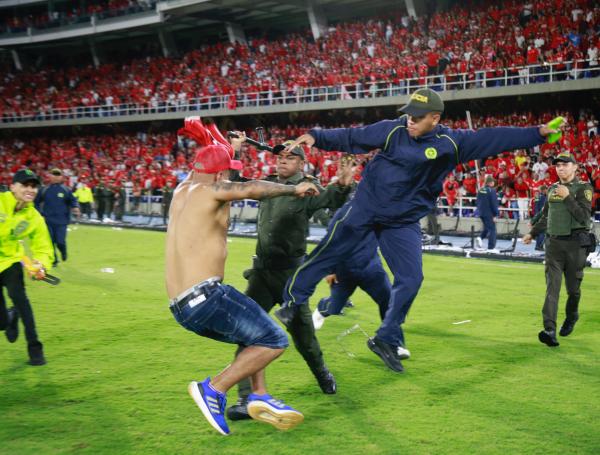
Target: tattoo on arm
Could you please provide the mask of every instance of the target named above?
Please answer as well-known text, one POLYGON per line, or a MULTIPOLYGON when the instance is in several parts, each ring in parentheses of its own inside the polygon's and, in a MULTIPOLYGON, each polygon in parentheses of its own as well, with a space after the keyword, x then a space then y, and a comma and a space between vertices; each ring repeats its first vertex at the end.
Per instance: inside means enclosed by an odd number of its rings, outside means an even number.
POLYGON ((252 181, 242 182, 219 181, 213 184, 213 189, 218 192, 229 195, 225 199, 233 200, 246 198, 259 200, 267 198, 285 195, 295 195, 295 186, 291 185, 286 185, 257 180, 252 181))

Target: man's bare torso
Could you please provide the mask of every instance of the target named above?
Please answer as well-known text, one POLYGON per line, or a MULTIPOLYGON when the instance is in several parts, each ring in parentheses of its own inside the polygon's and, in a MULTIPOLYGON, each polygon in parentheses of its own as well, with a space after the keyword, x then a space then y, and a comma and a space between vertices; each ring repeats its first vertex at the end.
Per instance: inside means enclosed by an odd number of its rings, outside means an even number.
POLYGON ((174 193, 170 209, 166 243, 166 280, 167 292, 170 299, 174 298, 191 287, 211 277, 223 277, 225 261, 227 256, 227 232, 229 220, 230 203, 216 200, 215 191, 210 183, 194 183, 189 178, 178 186, 174 193))

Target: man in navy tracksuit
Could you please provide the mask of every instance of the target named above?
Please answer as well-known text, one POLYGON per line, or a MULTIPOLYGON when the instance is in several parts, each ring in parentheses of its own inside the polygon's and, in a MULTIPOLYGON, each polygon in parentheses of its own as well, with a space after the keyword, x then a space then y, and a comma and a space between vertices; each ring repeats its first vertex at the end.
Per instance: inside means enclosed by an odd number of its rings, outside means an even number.
MULTIPOLYGON (((546 202, 547 198, 547 185, 540 185, 537 193, 534 198, 534 203, 533 212, 534 218, 530 221, 533 226, 542 215, 542 210, 546 202)), ((541 233, 536 236, 535 250, 540 251, 544 251, 544 247, 545 233, 541 233)))
POLYGON ((488 176, 485 181, 485 185, 478 191, 476 204, 479 216, 483 224, 484 228, 480 235, 477 239, 478 247, 482 246, 482 239, 488 238, 488 250, 494 249, 496 245, 496 240, 497 234, 495 222, 495 218, 499 215, 497 194, 494 188, 495 182, 492 176, 488 176))
MULTIPOLYGON (((50 171, 50 184, 39 191, 35 201, 35 206, 45 218, 54 248, 59 250, 63 261, 67 260, 67 250, 66 241, 67 227, 70 221, 71 210, 75 215, 79 215, 79 205, 77 200, 68 187, 63 184, 63 175, 60 169, 55 168, 50 171)), ((58 261, 58 256, 55 249, 55 261, 53 265, 57 265, 58 261)))
POLYGON ((316 330, 320 329, 324 322, 324 318, 341 313, 349 298, 359 286, 364 291, 378 304, 380 317, 382 322, 388 309, 391 288, 391 284, 385 271, 378 253, 378 244, 375 235, 371 233, 341 262, 334 267, 331 285, 331 293, 329 297, 321 299, 313 315, 313 323, 316 330))
POLYGON ((332 219, 326 235, 289 280, 284 291, 285 305, 274 314, 286 325, 293 318, 299 305, 306 304, 320 280, 371 232, 375 233, 382 253, 394 277, 389 308, 382 323, 375 336, 368 341, 369 348, 378 355, 390 369, 399 372, 403 371, 398 347, 404 347, 404 335, 401 327, 423 281, 420 220, 429 213, 442 189, 444 179, 458 164, 495 155, 507 150, 533 147, 544 142, 547 135, 556 131, 545 126, 525 128, 497 127, 477 130, 454 130, 439 124, 444 107, 441 97, 431 89, 421 89, 413 93, 408 104, 400 109, 405 115, 395 120, 385 120, 360 128, 344 128, 327 130, 315 129, 297 139, 290 147, 303 143, 326 150, 337 150, 353 154, 366 153, 377 148, 382 149, 369 163, 357 188, 355 197, 341 208, 332 219))

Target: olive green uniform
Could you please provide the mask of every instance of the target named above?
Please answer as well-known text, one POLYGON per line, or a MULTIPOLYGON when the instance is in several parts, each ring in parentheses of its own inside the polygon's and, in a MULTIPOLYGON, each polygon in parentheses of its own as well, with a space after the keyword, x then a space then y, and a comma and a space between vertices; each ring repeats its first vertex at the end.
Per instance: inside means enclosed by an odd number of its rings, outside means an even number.
MULTIPOLYGON (((307 243, 306 238, 309 231, 309 220, 317 210, 324 208, 336 209, 344 205, 352 186, 344 187, 332 183, 324 189, 319 186, 320 194, 314 197, 297 198, 293 196, 284 196, 262 200, 259 206, 257 227, 258 239, 252 268, 243 272, 248 281, 246 295, 256 301, 268 313, 274 305, 282 303, 283 290, 288 279, 302 262, 306 253, 307 243)), ((301 311, 288 329, 296 347, 314 374, 325 367, 321 350, 315 334, 310 307, 304 304, 301 311)), ((316 179, 300 172, 286 180, 281 180, 275 175, 271 175, 265 180, 273 182, 296 185, 302 182, 311 182, 316 184, 316 179)), ((239 383, 239 393, 242 398, 250 394, 250 383, 246 380, 239 383)))
POLYGON ((581 182, 576 178, 569 183, 564 184, 569 190, 569 196, 562 199, 555 193, 558 184, 551 186, 548 192, 548 197, 540 216, 534 224, 530 233, 534 237, 546 231, 545 255, 546 295, 542 312, 545 331, 555 331, 558 311, 558 301, 564 273, 568 297, 566 308, 566 319, 573 321, 578 320, 578 308, 581 295, 580 288, 587 256, 586 248, 582 246, 589 237, 590 219, 592 212, 592 188, 589 184, 581 182))

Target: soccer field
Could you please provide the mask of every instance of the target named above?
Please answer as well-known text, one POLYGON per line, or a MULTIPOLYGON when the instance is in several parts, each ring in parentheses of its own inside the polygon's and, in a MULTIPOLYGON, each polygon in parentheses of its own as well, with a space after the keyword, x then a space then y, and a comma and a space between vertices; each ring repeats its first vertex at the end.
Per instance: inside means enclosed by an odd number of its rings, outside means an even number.
MULTIPOLYGON (((392 373, 366 346, 366 339, 359 329, 338 340, 340 334, 356 324, 371 335, 378 326, 377 308, 362 291, 355 294, 346 316, 329 318, 318 334, 327 363, 338 380, 338 395, 323 395, 302 359, 292 347, 266 371, 270 392, 305 413, 305 422, 290 432, 281 432, 266 424, 252 421, 230 422, 231 436, 223 437, 211 428, 187 393, 187 383, 214 374, 231 360, 235 347, 196 336, 177 325, 168 309, 163 276, 164 233, 77 226, 69 235, 70 259, 54 272, 64 280, 57 288, 36 282, 27 285, 49 365, 35 368, 26 365, 27 356, 23 333, 14 345, 4 342, 0 355, 0 454, 106 453, 191 454, 278 454, 525 453, 599 453, 600 383, 600 271, 588 269, 582 287, 581 318, 572 336, 561 340, 561 346, 553 350, 537 342, 544 292, 543 265, 432 256, 424 256, 425 282, 404 326, 412 358, 405 362, 405 374, 392 373), (114 273, 101 273, 102 268, 114 268, 114 273)), ((249 266, 255 240, 232 238, 229 247, 226 282, 244 291, 243 270, 249 266)), ((321 284, 315 296, 322 297, 328 290, 321 284)), ((563 290, 560 318, 562 322, 565 295, 563 290)), ((229 403, 236 401, 234 389, 229 394, 229 403)))

